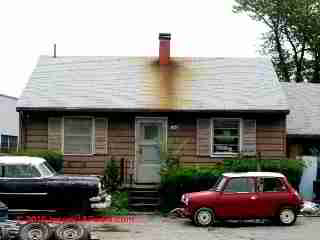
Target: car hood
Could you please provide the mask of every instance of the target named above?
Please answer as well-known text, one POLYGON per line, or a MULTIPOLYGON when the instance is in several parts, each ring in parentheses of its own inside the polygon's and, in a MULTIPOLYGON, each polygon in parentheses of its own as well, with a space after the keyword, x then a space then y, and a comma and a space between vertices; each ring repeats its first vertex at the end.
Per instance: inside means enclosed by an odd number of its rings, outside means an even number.
POLYGON ((195 192, 187 193, 188 197, 192 197, 190 198, 194 200, 197 199, 205 199, 210 196, 210 198, 218 196, 219 192, 211 191, 202 191, 198 192, 195 192))

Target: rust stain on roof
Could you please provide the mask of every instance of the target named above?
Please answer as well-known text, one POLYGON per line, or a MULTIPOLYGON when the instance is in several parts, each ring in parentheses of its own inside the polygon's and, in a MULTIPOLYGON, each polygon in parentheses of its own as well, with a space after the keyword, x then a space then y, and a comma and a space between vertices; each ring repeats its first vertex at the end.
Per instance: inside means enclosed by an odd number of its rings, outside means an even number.
POLYGON ((173 109, 180 108, 188 104, 186 100, 183 99, 184 87, 184 82, 188 79, 192 79, 191 71, 184 67, 183 64, 175 60, 171 59, 169 64, 164 65, 160 65, 158 60, 154 60, 150 62, 149 66, 150 70, 150 75, 148 75, 151 79, 146 80, 151 84, 150 89, 152 92, 153 102, 147 103, 158 108, 165 109, 173 109))

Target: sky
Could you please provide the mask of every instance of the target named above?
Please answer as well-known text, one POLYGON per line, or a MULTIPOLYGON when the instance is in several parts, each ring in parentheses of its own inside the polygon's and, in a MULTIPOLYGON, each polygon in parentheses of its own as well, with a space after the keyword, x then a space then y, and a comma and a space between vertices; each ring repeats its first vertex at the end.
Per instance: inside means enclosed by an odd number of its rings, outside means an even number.
POLYGON ((0 1, 0 94, 19 97, 29 78, 35 66, 40 55, 53 55, 53 44, 57 43, 57 56, 157 56, 159 50, 158 33, 163 32, 171 32, 171 56, 220 57, 260 57, 258 51, 261 40, 261 34, 266 30, 265 26, 252 20, 246 15, 239 15, 232 12, 233 0, 163 0, 159 1, 149 0, 125 0, 76 0, 27 0, 0 1))

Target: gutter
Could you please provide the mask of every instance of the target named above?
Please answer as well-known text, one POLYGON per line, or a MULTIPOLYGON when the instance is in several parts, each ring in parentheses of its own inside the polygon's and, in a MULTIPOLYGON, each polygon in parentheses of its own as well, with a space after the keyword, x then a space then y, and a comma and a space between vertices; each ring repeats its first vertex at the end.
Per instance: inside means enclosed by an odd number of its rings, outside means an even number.
POLYGON ((16 107, 16 111, 20 112, 21 111, 28 111, 33 112, 31 111, 44 112, 81 112, 86 113, 91 112, 89 113, 96 112, 143 112, 150 113, 155 112, 159 113, 164 112, 169 112, 204 113, 249 113, 272 114, 289 114, 290 111, 288 109, 284 110, 274 110, 270 109, 264 110, 265 109, 249 110, 238 110, 234 109, 227 110, 207 109, 203 110, 183 109, 156 109, 136 108, 132 108, 128 109, 124 108, 111 108, 107 109, 93 108, 65 108, 45 107, 41 108, 33 107, 29 108, 21 107, 16 107))

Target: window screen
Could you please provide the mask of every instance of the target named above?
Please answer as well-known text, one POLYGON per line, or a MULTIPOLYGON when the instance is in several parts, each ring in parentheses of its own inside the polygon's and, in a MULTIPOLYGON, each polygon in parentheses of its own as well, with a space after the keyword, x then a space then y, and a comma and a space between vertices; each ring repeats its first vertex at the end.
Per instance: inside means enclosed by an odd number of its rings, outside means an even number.
POLYGON ((64 123, 64 153, 67 154, 91 154, 92 152, 92 142, 93 138, 92 134, 93 128, 92 126, 93 122, 91 118, 65 118, 64 123))

